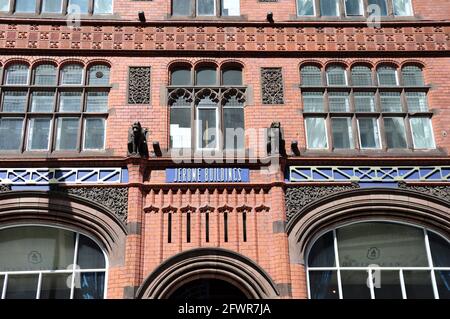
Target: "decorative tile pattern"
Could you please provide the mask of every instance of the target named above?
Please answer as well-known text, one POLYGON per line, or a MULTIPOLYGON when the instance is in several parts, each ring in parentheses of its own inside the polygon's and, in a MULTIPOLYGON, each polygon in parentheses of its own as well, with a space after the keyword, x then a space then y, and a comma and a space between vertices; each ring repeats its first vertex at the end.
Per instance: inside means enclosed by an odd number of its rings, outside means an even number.
POLYGON ((130 67, 129 71, 128 86, 128 104, 149 104, 151 96, 151 87, 150 83, 151 75, 151 67, 130 67))
POLYGON ((261 68, 261 79, 262 101, 263 104, 284 104, 284 88, 282 73, 282 68, 261 68))

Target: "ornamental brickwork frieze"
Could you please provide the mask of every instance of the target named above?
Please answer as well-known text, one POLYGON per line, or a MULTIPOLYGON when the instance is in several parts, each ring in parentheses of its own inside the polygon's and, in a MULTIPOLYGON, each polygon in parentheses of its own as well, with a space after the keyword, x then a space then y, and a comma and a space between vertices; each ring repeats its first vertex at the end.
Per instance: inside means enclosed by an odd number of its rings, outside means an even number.
POLYGON ((84 23, 78 28, 71 29, 64 24, 56 25, 52 24, 0 24, 0 48, 7 50, 12 49, 65 50, 96 51, 100 50, 119 51, 130 51, 134 50, 147 51, 232 51, 249 52, 256 51, 275 52, 304 51, 308 52, 325 51, 353 52, 358 51, 404 51, 450 51, 450 25, 443 24, 439 25, 420 24, 416 26, 406 25, 393 27, 389 25, 378 28, 355 26, 336 27, 327 25, 309 24, 300 26, 296 24, 279 26, 258 26, 251 24, 243 26, 206 24, 202 26, 165 24, 161 23, 147 26, 113 25, 95 26, 84 23))

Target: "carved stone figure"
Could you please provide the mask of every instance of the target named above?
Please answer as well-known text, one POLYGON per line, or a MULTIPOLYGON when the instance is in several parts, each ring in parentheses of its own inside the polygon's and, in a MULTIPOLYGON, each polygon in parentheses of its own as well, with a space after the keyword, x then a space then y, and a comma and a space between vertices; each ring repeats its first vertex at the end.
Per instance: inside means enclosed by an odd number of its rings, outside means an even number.
POLYGON ((141 126, 140 122, 135 122, 129 130, 128 137, 128 155, 133 156, 148 157, 148 153, 147 138, 148 130, 141 126))
POLYGON ((283 139, 281 126, 280 122, 273 122, 268 130, 267 149, 267 154, 270 155, 277 155, 286 156, 285 143, 284 139, 283 139))

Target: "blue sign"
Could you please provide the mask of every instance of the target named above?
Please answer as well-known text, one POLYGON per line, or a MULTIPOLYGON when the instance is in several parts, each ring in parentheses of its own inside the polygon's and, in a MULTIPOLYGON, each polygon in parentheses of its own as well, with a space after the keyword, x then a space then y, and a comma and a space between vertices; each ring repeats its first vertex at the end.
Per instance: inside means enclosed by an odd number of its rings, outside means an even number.
POLYGON ((249 182, 249 168, 167 168, 166 171, 166 183, 171 183, 230 183, 249 182))

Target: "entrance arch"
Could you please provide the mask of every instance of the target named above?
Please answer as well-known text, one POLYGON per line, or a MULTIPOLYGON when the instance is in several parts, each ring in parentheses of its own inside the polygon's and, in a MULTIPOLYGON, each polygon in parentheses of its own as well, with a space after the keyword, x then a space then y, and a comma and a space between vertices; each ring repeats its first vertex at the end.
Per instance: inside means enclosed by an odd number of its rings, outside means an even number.
POLYGON ((215 278, 202 278, 193 280, 181 286, 168 296, 168 299, 175 300, 212 300, 235 299, 243 300, 248 299, 248 296, 240 289, 227 281, 215 278))

